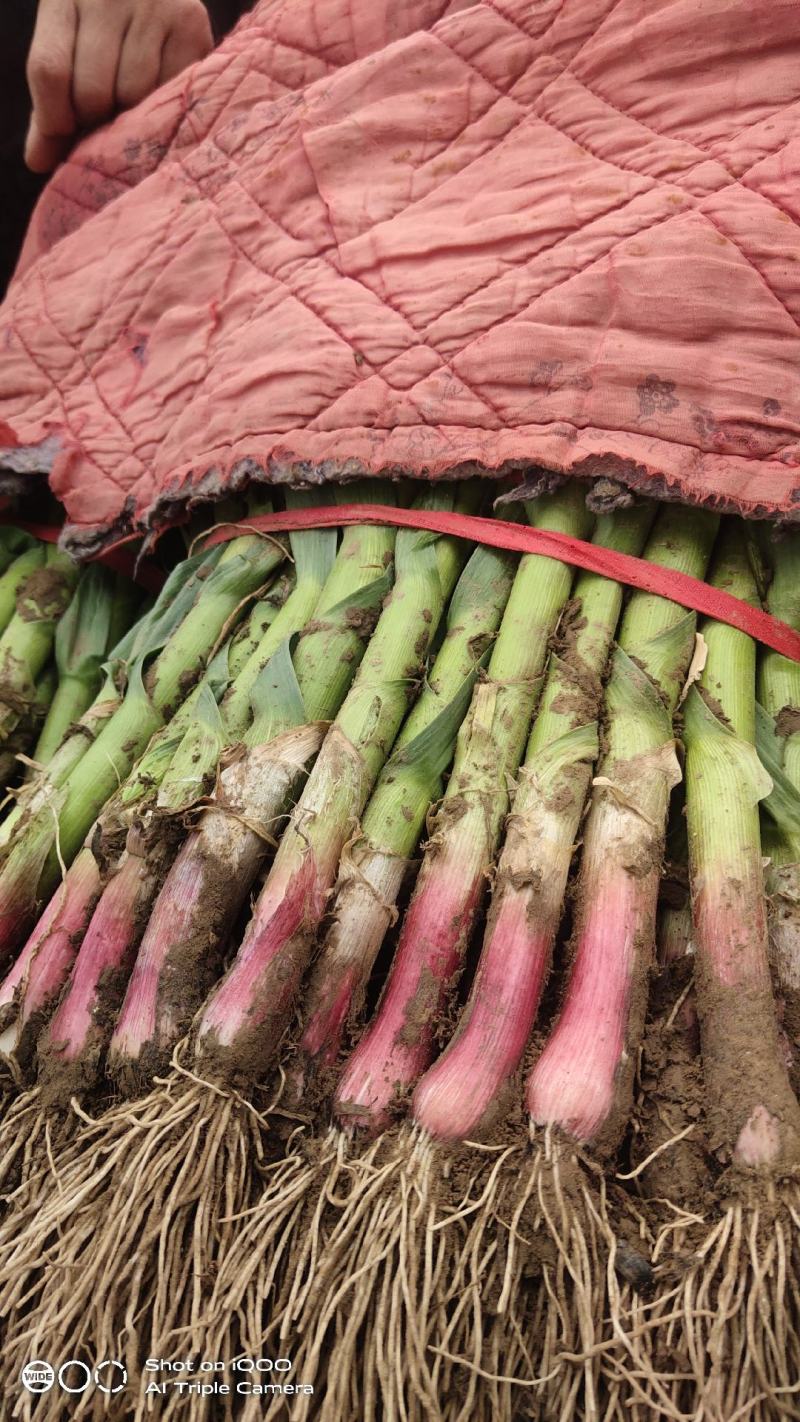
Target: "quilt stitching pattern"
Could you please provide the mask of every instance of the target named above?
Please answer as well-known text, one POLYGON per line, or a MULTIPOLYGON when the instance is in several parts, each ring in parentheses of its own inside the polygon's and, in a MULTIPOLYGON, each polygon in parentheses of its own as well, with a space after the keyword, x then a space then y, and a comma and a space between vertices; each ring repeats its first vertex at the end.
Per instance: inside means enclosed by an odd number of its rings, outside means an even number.
MULTIPOLYGON (((129 445, 135 458, 134 438, 131 430, 127 428, 118 410, 114 410, 107 401, 99 385, 80 348, 57 323, 48 307, 46 287, 40 282, 42 309, 46 319, 60 339, 74 354, 77 368, 82 369, 86 378, 90 380, 95 394, 111 422, 117 425, 122 435, 129 445)), ((108 477, 116 482, 113 469, 107 466, 108 477)))
MULTIPOLYGON (((666 99, 660 128, 625 107, 637 92, 635 47, 615 60, 615 98, 577 71, 608 24, 636 23, 636 0, 562 0, 537 36, 514 4, 484 0, 448 16, 440 0, 413 9, 424 44, 391 12, 392 48, 384 57, 374 11, 368 28, 373 51, 356 58, 358 0, 263 0, 224 46, 180 83, 84 146, 47 189, 30 243, 29 267, 14 283, 0 320, 12 358, 0 367, 0 420, 20 444, 34 445, 60 426, 69 456, 53 473, 75 523, 90 528, 97 477, 116 490, 118 518, 150 518, 163 494, 200 481, 219 451, 252 443, 252 458, 267 472, 273 458, 379 470, 387 461, 424 476, 475 458, 489 469, 526 457, 566 469, 596 458, 622 460, 633 479, 677 485, 685 495, 751 508, 763 497, 796 507, 800 458, 799 321, 780 287, 780 262, 765 270, 746 240, 764 203, 796 243, 797 216, 783 199, 794 156, 786 129, 737 175, 731 146, 774 116, 800 117, 800 85, 778 106, 772 88, 714 98, 726 135, 708 144, 666 99), (714 285, 721 326, 712 350, 694 345, 688 306, 681 338, 656 323, 647 355, 647 302, 662 323, 657 261, 678 285, 665 310, 668 328, 683 299, 676 241, 687 244, 686 290, 714 285), (760 322, 758 383, 716 378, 726 354, 747 360, 737 343, 736 270, 754 273, 748 329, 760 322), (99 364, 92 291, 81 297, 78 249, 84 227, 108 291, 99 364), (169 379, 162 392, 136 374, 184 333, 186 378, 169 379), (129 203, 130 245, 109 252, 102 212, 121 212, 129 203), (337 17, 336 49, 323 50, 324 24, 302 26, 296 8, 306 3, 337 17), (235 365, 243 341, 257 363, 262 332, 265 348, 261 418, 254 379, 235 365), (363 132, 352 173, 338 157, 335 124, 350 143, 363 132), (391 111, 380 98, 381 65, 400 80, 391 111), (725 193, 739 217, 734 236, 715 206, 725 193), (650 135, 646 167, 637 162, 636 134, 650 135), (703 246, 702 230, 718 233, 730 250, 703 246), (196 281, 187 278, 186 241, 200 264, 196 281), (226 411, 217 393, 248 391, 226 411), (253 106, 254 85, 263 77, 264 98, 253 106), (142 203, 160 218, 142 225, 142 203), (436 91, 437 47, 443 86, 436 91)), ((671 26, 667 0, 664 34, 703 64, 703 27, 678 0, 687 35, 671 26)), ((778 5, 790 59, 800 74, 800 20, 778 5)), ((740 30, 755 3, 768 23, 768 0, 733 0, 723 21, 740 30)))
MULTIPOLYGON (((468 347, 464 346, 456 351, 448 360, 434 347, 427 344, 424 331, 414 326, 407 314, 391 301, 384 292, 380 299, 393 313, 401 317, 408 325, 415 342, 424 344, 431 354, 435 356, 439 363, 435 371, 427 372, 423 379, 427 380, 440 371, 446 371, 453 375, 465 386, 476 401, 485 405, 501 423, 503 418, 500 411, 491 406, 484 392, 480 392, 467 382, 462 374, 457 374, 453 367, 453 359, 463 354, 468 347)), ((258 266, 244 249, 237 244, 235 239, 225 226, 218 211, 214 210, 212 205, 212 216, 233 246, 263 275, 284 286, 288 294, 302 305, 316 319, 326 326, 347 346, 348 341, 345 333, 338 329, 321 313, 304 300, 274 272, 258 266)), ((523 313, 505 311, 498 318, 497 324, 505 323, 514 316, 523 313)), ((282 225, 272 214, 270 218, 290 236, 299 241, 297 236, 282 225)), ((327 254, 323 252, 318 254, 320 260, 327 263, 334 271, 333 264, 327 254)), ((321 408, 314 417, 317 421, 331 406, 321 408)), ((614 249, 614 243, 599 260, 605 260, 614 249)), ((372 366, 373 373, 377 375, 383 374, 380 367, 372 366)), ((582 272, 572 272, 565 281, 571 280, 582 272)), ((489 323, 481 333, 481 337, 493 327, 489 323)), ((370 294, 375 295, 370 287, 364 287, 370 294)), ((675 214, 668 214, 667 220, 673 218, 675 214)), ((187 178, 191 180, 193 175, 186 173, 187 178)), ((547 294, 555 288, 550 286, 547 294)), ((358 281, 358 277, 349 279, 358 281)), ((630 201, 626 199, 625 206, 630 201)))

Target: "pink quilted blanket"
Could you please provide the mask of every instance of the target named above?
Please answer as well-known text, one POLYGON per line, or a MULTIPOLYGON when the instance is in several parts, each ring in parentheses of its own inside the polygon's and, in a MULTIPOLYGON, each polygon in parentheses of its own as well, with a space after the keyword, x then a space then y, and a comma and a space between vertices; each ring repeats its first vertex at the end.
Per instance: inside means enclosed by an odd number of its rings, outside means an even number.
POLYGON ((41 199, 16 279, 0 314, 0 439, 5 467, 49 468, 78 546, 165 518, 179 504, 252 480, 345 478, 362 471, 450 477, 473 464, 492 474, 531 463, 587 475, 605 470, 635 486, 757 515, 800 512, 800 6, 793 0, 301 0, 264 0, 214 55, 79 147, 41 199))

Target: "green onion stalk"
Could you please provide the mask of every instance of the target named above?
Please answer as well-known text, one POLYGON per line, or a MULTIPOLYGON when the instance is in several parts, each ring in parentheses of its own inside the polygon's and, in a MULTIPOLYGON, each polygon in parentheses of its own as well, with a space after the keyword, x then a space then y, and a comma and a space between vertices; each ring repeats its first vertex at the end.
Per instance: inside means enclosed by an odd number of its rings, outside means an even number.
MULTIPOLYGON (((326 593, 326 614, 317 613, 296 643, 283 643, 259 677, 259 686, 253 690, 254 716, 261 724, 261 737, 221 773, 220 780, 250 760, 253 776, 258 777, 260 747, 264 745, 263 762, 273 755, 273 764, 263 770, 274 786, 281 776, 284 784, 303 779, 313 749, 305 751, 300 743, 304 738, 313 746, 318 745, 324 722, 333 718, 358 669, 364 643, 379 617, 381 602, 391 594, 394 531, 364 527, 347 529, 326 593), (293 720, 293 708, 303 722, 271 737, 269 721, 277 727, 293 720), (304 685, 309 704, 301 711, 296 687, 304 685), (295 736, 295 755, 288 736, 295 736), (316 722, 307 722, 310 711, 316 722), (282 749, 274 743, 282 737, 282 749)), ((76 1139, 74 1132, 57 1155, 57 1169, 68 1170, 68 1195, 79 1176, 83 1203, 80 1221, 92 1220, 96 1262, 106 1257, 107 1233, 121 1213, 128 1220, 145 1218, 150 1208, 152 1190, 160 1191, 172 1168, 163 1157, 147 1163, 139 1153, 150 1137, 149 1122, 158 1116, 160 1130, 166 1119, 173 1147, 177 1142, 182 1165, 188 1161, 193 1174, 199 1170, 204 1207, 202 1228, 215 1238, 217 1215, 236 1208, 240 1190, 249 1191, 250 1172, 228 1168, 228 1148, 233 1145, 235 1160, 248 1159, 238 1152, 243 1139, 239 1128, 257 1120, 249 1110, 229 1121, 228 1108, 233 1101, 171 1076, 169 1088, 153 1088, 141 1103, 124 1102, 124 1110, 107 1110, 96 1124, 104 1163, 104 1145, 123 1136, 124 1175, 115 1170, 110 1176, 81 1133, 76 1139), (192 1143, 193 1123, 184 1143, 186 1109, 194 1122, 196 1111, 209 1125, 192 1143), (141 1120, 144 1134, 136 1126, 141 1120)), ((36 1198, 41 1207, 39 1245, 54 1223, 60 1239, 60 1255, 73 1288, 61 1295, 59 1283, 47 1297, 47 1308, 57 1300, 67 1316, 81 1321, 82 1334, 92 1332, 96 1306, 101 1298, 111 1320, 122 1294, 117 1288, 112 1299, 105 1294, 103 1278, 110 1279, 114 1270, 96 1276, 96 1287, 87 1288, 89 1275, 83 1270, 72 1271, 73 1246, 83 1258, 83 1244, 72 1231, 78 1217, 60 1214, 66 1195, 56 1201, 51 1192, 47 1199, 36 1198)), ((266 851, 264 830, 256 812, 247 827, 238 813, 259 796, 252 775, 244 789, 249 799, 237 796, 236 787, 222 786, 214 808, 202 815, 198 832, 189 836, 189 843, 200 841, 206 824, 216 821, 220 847, 219 862, 225 865, 224 832, 251 832, 256 845, 256 870, 266 851)), ((137 1266, 124 1302, 138 1312, 136 1301, 142 1284, 148 1297, 152 1280, 171 1276, 171 1260, 149 1256, 151 1237, 142 1239, 137 1224, 118 1238, 137 1238, 137 1266), (139 1273, 138 1261, 154 1261, 155 1274, 148 1265, 139 1273)), ((170 1032, 169 1019, 185 1011, 179 993, 196 991, 191 976, 180 975, 180 962, 167 960, 169 992, 158 996, 159 1011, 165 1013, 164 1030, 170 1032)), ((213 893, 197 905, 198 926, 202 926, 202 912, 218 908, 217 929, 229 898, 236 892, 236 878, 223 875, 209 880, 213 893)), ((27 1271, 25 1238, 19 1238, 14 1246, 16 1269, 12 1290, 37 1286, 27 1271)), ((27 1153, 30 1124, 25 1118, 14 1141, 4 1145, 0 1161, 27 1153)), ((182 1189, 162 1200, 165 1209, 157 1212, 168 1228, 174 1207, 181 1211, 182 1189)), ((165 920, 170 946, 179 951, 182 944, 173 921, 165 920)), ((394 621, 392 645, 402 639, 405 618, 398 615, 394 621)), ((408 535, 405 541, 426 544, 435 557, 437 550, 424 535, 408 535)), ((404 705, 413 686, 404 678, 399 689, 404 705)), ((212 935, 205 940, 216 955, 224 943, 212 935)), ((443 506, 453 506, 453 487, 443 491, 443 506)), ((39 1112, 41 1132, 52 1119, 48 1112, 39 1112)), ((269 814, 264 821, 269 836, 277 829, 269 814)), ((213 854, 215 841, 211 835, 201 841, 213 854)), ((408 595, 397 612, 409 613, 408 595)), ((119 1267, 119 1241, 112 1251, 119 1267)), ((208 971, 200 954, 198 972, 208 971)), ((400 670, 410 665, 407 651, 400 670)), ((0 1291, 4 1291, 6 1276, 0 1277, 0 1291)), ((170 902, 162 893, 158 902, 170 902)), ((420 549, 427 564, 428 552, 420 549)))
POLYGON ((138 598, 134 584, 94 563, 81 572, 75 592, 55 631, 55 661, 58 675, 57 684, 33 753, 33 759, 41 765, 49 763, 70 728, 91 706, 100 688, 103 667, 113 649, 133 621, 138 598))
POLYGON ((443 776, 452 759, 458 729, 466 713, 474 684, 490 653, 513 582, 516 560, 510 555, 485 547, 476 548, 460 577, 448 609, 446 634, 419 698, 403 724, 394 751, 381 772, 361 822, 360 833, 342 856, 332 912, 332 921, 304 996, 300 1064, 294 1069, 297 1089, 304 1074, 335 1063, 347 1024, 356 1022, 362 1008, 365 986, 386 933, 398 914, 395 906, 431 807, 443 794, 443 776))
POLYGON ((78 946, 82 943, 102 887, 101 867, 90 847, 84 847, 76 857, 0 985, 0 1060, 15 1058, 23 1064, 28 1062, 41 1029, 70 972, 78 946))
MULTIPOLYGON (((696 643, 696 617, 665 598, 637 591, 632 595, 623 617, 605 696, 605 743, 586 824, 576 898, 572 963, 560 1016, 529 1079, 526 1099, 533 1124, 558 1126, 568 1135, 601 1148, 613 1148, 630 1113, 637 1050, 644 1022, 647 977, 654 952, 657 904, 670 794, 680 779, 672 723, 696 643)), ((719 520, 707 511, 668 505, 661 511, 648 548, 648 557, 660 566, 703 578, 719 520)))
POLYGON ((237 627, 230 641, 228 660, 231 680, 236 677, 256 650, 295 586, 294 568, 290 565, 277 573, 273 581, 252 608, 246 619, 237 627))
MULTIPOLYGON (((779 1038, 769 963, 767 919, 758 805, 772 790, 772 782, 756 753, 756 645, 745 633, 721 623, 708 620, 702 628, 709 654, 699 685, 689 692, 685 717, 687 821, 696 961, 696 986, 711 1135, 720 1150, 738 1165, 782 1169, 800 1165, 800 1108, 791 1088, 779 1038)), ((741 524, 731 522, 725 530, 713 572, 713 584, 756 606, 758 601, 741 524)))
MULTIPOLYGON (((111 633, 120 636, 102 669, 101 686, 88 709, 70 729, 42 773, 36 773, 16 795, 17 805, 0 824, 0 854, 18 839, 21 829, 66 780, 85 752, 121 705, 129 671, 139 659, 151 655, 163 645, 166 625, 187 611, 199 585, 193 581, 193 570, 211 570, 223 551, 220 545, 210 553, 187 559, 169 575, 155 606, 143 610, 136 625, 123 636, 120 613, 125 600, 115 598, 111 633)), ((290 573, 279 573, 265 597, 261 598, 233 638, 229 659, 230 677, 235 677, 258 644, 291 590, 293 580, 290 573)), ((183 733, 182 717, 191 714, 191 698, 187 699, 163 729, 153 737, 145 755, 137 763, 137 774, 145 787, 151 784, 148 758, 151 754, 157 765, 169 760, 183 733)), ((129 780, 125 796, 134 799, 137 792, 129 780)))
POLYGON ((389 567, 394 535, 383 528, 346 529, 340 552, 315 614, 292 654, 285 642, 253 688, 251 709, 240 687, 222 706, 224 718, 252 715, 251 725, 242 738, 246 753, 222 771, 215 801, 178 856, 149 922, 112 1044, 111 1067, 134 1088, 142 1079, 142 1063, 169 1049, 181 1024, 187 1024, 212 978, 222 944, 270 844, 274 824, 320 743, 323 723, 331 719, 349 687, 382 601, 390 589, 389 567))
POLYGON ((34 733, 43 725, 58 687, 58 670, 55 661, 49 661, 37 679, 33 708, 34 733))
MULTIPOLYGON (((103 809, 96 824, 0 986, 0 1051, 26 1064, 48 1011, 61 993, 87 929, 103 884, 107 885, 126 858, 125 841, 137 818, 149 814, 184 736, 209 699, 216 700, 234 678, 242 673, 277 615, 284 598, 275 603, 271 594, 257 603, 237 636, 216 654, 203 677, 165 727, 155 735, 128 778, 103 809)), ((115 648, 107 668, 107 699, 94 703, 106 720, 121 698, 113 699, 114 675, 128 655, 129 636, 115 648)), ((126 870, 126 880, 141 915, 152 880, 151 874, 135 884, 132 865, 126 870)), ((133 632, 133 642, 147 644, 146 625, 133 632)), ((92 736, 85 717, 75 735, 92 736)), ((109 904, 120 904, 121 885, 110 895, 109 904)), ((170 841, 160 847, 162 857, 170 841)), ((144 848, 138 835, 135 847, 144 848)))
MULTIPOLYGON (((139 661, 162 645, 169 631, 169 617, 180 617, 187 611, 197 591, 192 572, 203 562, 197 558, 188 573, 185 565, 168 579, 158 600, 115 645, 104 667, 102 684, 89 708, 65 737, 46 768, 18 792, 17 805, 3 823, 6 858, 16 859, 24 869, 29 851, 24 832, 33 826, 33 871, 38 875, 45 850, 37 843, 36 828, 56 818, 59 789, 92 742, 122 704, 125 679, 130 669, 136 670, 139 661)), ((83 847, 0 985, 0 1052, 9 1056, 18 1044, 18 1021, 24 999, 30 1004, 30 1020, 39 1023, 40 994, 48 1002, 65 979, 101 888, 101 869, 90 847, 83 847), (42 983, 34 985, 28 980, 32 970, 42 975, 42 983)))
MULTIPOLYGON (((484 680, 476 686, 467 716, 459 732, 453 770, 427 845, 388 980, 376 1014, 344 1068, 335 1096, 335 1114, 346 1127, 360 1126, 373 1134, 383 1128, 429 1063, 435 1047, 437 1027, 461 970, 509 803, 510 784, 518 769, 542 684, 549 643, 569 596, 573 575, 569 565, 532 554, 521 560, 484 680)), ((582 538, 591 528, 584 487, 573 481, 527 506, 528 517, 535 526, 582 538)))
MULTIPOLYGON (((428 653, 469 550, 464 541, 405 529, 397 535, 395 550, 396 582, 371 638, 352 687, 327 734, 308 781, 291 816, 236 959, 203 1008, 196 1032, 196 1053, 204 1072, 253 1080, 272 1059, 291 1019, 295 997, 332 889, 344 845, 352 838, 375 781, 391 750, 407 710, 423 679, 428 653)), ((438 485, 419 499, 422 507, 467 510, 474 508, 478 495, 476 487, 438 485)))
MULTIPOLYGON (((125 793, 130 787, 130 780, 109 800, 0 985, 0 1052, 26 1065, 53 1006, 62 993, 78 956, 81 960, 78 980, 70 985, 69 996, 96 999, 105 1021, 124 985, 126 953, 162 878, 170 844, 167 837, 154 844, 133 827, 121 831, 126 811, 125 793), (104 975, 104 989, 101 1004, 96 978, 104 975)), ((203 690, 209 691, 214 684, 212 668, 165 728, 174 732, 173 738, 163 741, 164 731, 156 735, 157 753, 148 750, 142 760, 147 762, 147 794, 153 799, 181 740, 181 730, 187 728, 203 690)), ((138 804, 143 805, 145 793, 137 768, 132 774, 138 804)), ((92 1075, 88 1064, 80 1079, 87 1083, 92 1075)), ((66 1055, 72 1042, 65 1036, 62 1049, 66 1055)))
MULTIPOLYGON (((603 693, 602 681, 624 597, 620 583, 584 572, 576 580, 558 651, 551 653, 546 684, 527 748, 496 872, 489 914, 475 980, 455 1033, 444 1053, 423 1076, 413 1096, 413 1116, 430 1134, 440 1138, 467 1139, 491 1116, 501 1110, 504 1090, 518 1066, 533 1027, 562 913, 570 864, 599 749, 599 716, 603 693)), ((656 510, 650 502, 599 516, 593 540, 598 545, 632 555, 640 555, 656 510)))
MULTIPOLYGON (((757 746, 761 760, 773 780, 773 791, 762 801, 762 847, 769 861, 766 871, 772 965, 783 1002, 784 1023, 789 1040, 796 1051, 800 1044, 800 664, 764 647, 758 666, 757 746)), ((770 546, 773 574, 767 598, 769 612, 800 631, 800 539, 795 531, 787 531, 770 546)))
POLYGON ((5 859, 31 829, 44 807, 57 804, 59 791, 106 725, 121 708, 126 691, 136 682, 146 661, 162 649, 171 633, 197 597, 201 584, 219 560, 223 548, 217 547, 207 554, 184 560, 168 577, 155 603, 144 610, 136 623, 116 644, 103 668, 103 680, 93 702, 62 742, 48 764, 17 792, 17 804, 0 825, 0 855, 5 859))
POLYGON ((46 545, 28 538, 27 543, 21 545, 12 559, 5 560, 5 546, 3 550, 3 560, 5 565, 0 576, 0 633, 4 633, 17 609, 17 600, 20 590, 29 576, 45 567, 46 545))
POLYGON ((208 577, 202 580, 195 601, 139 682, 130 686, 119 712, 103 730, 65 784, 64 807, 59 817, 60 851, 67 863, 79 848, 98 811, 128 772, 154 732, 173 714, 199 678, 218 640, 241 610, 243 602, 258 592, 286 556, 286 544, 249 535, 228 542, 208 577))
MULTIPOLYGON (((27 850, 23 836, 29 825, 54 819, 58 789, 124 700, 125 683, 131 673, 135 675, 140 662, 161 648, 173 627, 187 613, 196 595, 195 571, 201 569, 209 572, 220 553, 217 549, 210 559, 196 559, 172 573, 157 601, 115 646, 102 670, 104 680, 91 705, 63 741, 46 769, 18 792, 17 805, 5 823, 14 822, 8 835, 12 846, 21 840, 23 857, 27 850)), ((90 845, 83 845, 0 986, 0 1050, 9 1054, 17 1043, 16 1022, 25 1025, 27 1016, 39 1022, 44 1005, 65 981, 101 886, 101 864, 90 845)), ((159 752, 171 728, 173 737, 168 748, 171 755, 188 723, 196 693, 192 693, 153 742, 159 742, 159 752)), ((157 771, 145 776, 147 786, 155 785, 170 757, 162 754, 155 758, 157 771)), ((124 785, 107 808, 108 817, 119 811, 124 785)), ((204 680, 214 677, 217 656, 204 680)), ((149 748, 139 765, 148 763, 149 748)))
MULTIPOLYGON (((121 1000, 137 944, 174 851, 169 828, 202 798, 223 754, 239 746, 248 733, 258 735, 263 720, 274 713, 275 688, 263 685, 277 653, 311 621, 331 580, 336 554, 337 532, 333 529, 300 532, 289 535, 296 575, 293 590, 217 706, 217 697, 206 683, 189 698, 193 703, 190 717, 180 715, 184 733, 170 760, 155 765, 149 756, 151 785, 143 799, 143 776, 134 771, 133 825, 128 831, 125 852, 105 886, 77 956, 68 987, 39 1043, 40 1073, 63 1093, 66 1081, 77 1076, 81 1087, 91 1083, 110 1034, 110 1027, 121 1000)), ((197 977, 210 974, 210 958, 205 954, 192 969, 193 993, 198 993, 197 977)), ((123 788, 112 811, 112 826, 120 807, 124 821, 132 813, 123 788)), ((288 495, 289 506, 301 507, 318 502, 320 496, 288 495)), ((321 737, 317 730, 310 742, 317 746, 321 737)), ((352 558, 344 557, 345 567, 353 569, 352 558)), ((375 595, 378 600, 386 589, 383 583, 375 595)))
POLYGON ((33 765, 29 757, 40 728, 44 721, 56 690, 58 681, 57 671, 54 662, 49 662, 37 678, 34 698, 28 714, 23 717, 7 739, 0 753, 0 785, 10 792, 9 799, 16 795, 16 789, 11 790, 12 784, 18 777, 20 767, 33 765))
POLYGON ((46 546, 41 565, 29 573, 17 586, 16 609, 0 637, 0 744, 5 743, 20 721, 30 714, 36 701, 36 683, 51 656, 57 627, 71 600, 78 578, 78 565, 55 547, 46 546))
MULTIPOLYGON (((5 525, 0 528, 0 580, 18 556, 33 546, 36 541, 32 535, 12 525, 5 525)), ((8 614, 4 619, 0 615, 0 631, 4 628, 14 608, 14 599, 12 598, 8 614)), ((0 610, 5 605, 0 597, 0 610)))
MULTIPOLYGON (((734 627, 707 619, 702 626, 708 656, 700 679, 687 695, 684 721, 686 806, 695 957, 695 986, 704 1084, 703 1102, 715 1164, 726 1167, 714 1212, 699 1206, 707 1228, 698 1232, 698 1200, 689 1202, 690 1214, 663 1227, 664 1252, 685 1260, 678 1282, 668 1281, 661 1298, 648 1299, 649 1392, 677 1398, 668 1375, 661 1379, 655 1360, 679 1355, 686 1360, 680 1387, 694 1412, 721 1417, 745 1416, 757 1394, 764 1417, 786 1415, 800 1357, 795 1288, 800 1152, 800 1106, 791 1088, 771 980, 760 810, 779 828, 791 806, 788 746, 770 745, 775 724, 766 709, 760 717, 756 701, 756 648, 752 639, 734 627), (770 722, 765 738, 758 720, 770 722)), ((730 521, 720 542, 711 582, 757 607, 759 598, 748 556, 751 533, 738 521, 730 521)), ((791 665, 765 652, 759 691, 778 713, 793 704, 791 665)), ((780 597, 789 550, 769 605, 794 621, 791 604, 780 597)), ((791 740, 792 717, 780 721, 777 741, 791 740)), ((642 1366, 632 1347, 631 1367, 642 1366)))
MULTIPOLYGON (((165 789, 182 762, 190 768, 197 795, 201 795, 220 751, 218 698, 228 689, 226 700, 252 685, 276 646, 305 622, 333 558, 336 540, 335 530, 290 537, 294 559, 303 572, 302 584, 276 604, 273 589, 255 605, 236 637, 216 654, 202 679, 164 727, 156 733, 126 781, 104 807, 85 844, 0 989, 0 1013, 5 1003, 5 1048, 25 1060, 44 1018, 72 969, 72 981, 41 1044, 48 1074, 80 1056, 83 1082, 90 1080, 110 1015, 118 1007, 131 955, 170 858, 178 823, 157 813, 165 789), (103 882, 102 896, 96 906, 88 885, 103 882), (200 764, 200 749, 217 751, 212 764, 200 764), (92 1050, 80 1050, 91 1022, 92 1050), (82 904, 87 917, 81 926, 77 919, 82 904), (11 1034, 12 1007, 17 1034, 11 1034)), ((187 776, 180 776, 181 799, 174 813, 191 807, 187 776)), ((289 496, 290 505, 305 506, 305 495, 289 496)), ((232 739, 236 740, 236 721, 228 723, 232 739)))
MULTIPOLYGON (((151 1081, 153 1073, 164 1066, 218 973, 221 953, 273 840, 277 827, 319 748, 327 724, 335 716, 352 683, 383 602, 390 591, 394 531, 363 524, 345 529, 337 558, 298 639, 292 644, 273 627, 273 654, 248 687, 240 678, 220 705, 225 738, 241 747, 220 772, 214 796, 174 861, 147 924, 109 1050, 109 1068, 123 1089, 133 1093, 151 1081)), ((388 487, 370 487, 370 500, 391 498, 388 487)))
MULTIPOLYGON (((193 783, 201 794, 215 766, 210 766, 208 753, 202 759, 195 747, 213 739, 220 722, 217 704, 230 686, 242 675, 252 681, 262 663, 260 657, 262 644, 268 649, 274 639, 266 640, 294 585, 294 577, 281 576, 276 586, 257 602, 234 636, 213 657, 200 681, 166 724, 154 734, 126 780, 101 814, 105 855, 113 852, 114 841, 136 822, 157 811, 178 763, 191 761, 193 783)), ((187 790, 181 802, 189 809, 194 798, 187 790)), ((293 625, 291 617, 280 626, 293 625)))
POLYGON ((17 829, 0 876, 0 957, 6 957, 17 946, 30 922, 37 899, 50 894, 59 878, 62 864, 70 865, 101 809, 126 776, 155 731, 163 725, 189 693, 230 622, 239 615, 244 601, 252 597, 272 576, 286 554, 285 544, 250 534, 231 540, 216 559, 208 555, 186 571, 180 590, 150 626, 150 646, 167 634, 147 667, 149 646, 128 669, 128 683, 121 703, 64 778, 54 782, 52 770, 47 779, 50 796, 36 813, 29 814, 17 829))

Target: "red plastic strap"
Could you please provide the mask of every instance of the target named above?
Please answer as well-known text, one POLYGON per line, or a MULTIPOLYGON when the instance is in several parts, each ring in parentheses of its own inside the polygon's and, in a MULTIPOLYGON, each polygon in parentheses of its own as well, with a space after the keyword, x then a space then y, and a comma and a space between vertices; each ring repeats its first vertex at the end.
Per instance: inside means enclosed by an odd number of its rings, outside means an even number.
POLYGON ((520 553, 544 555, 670 600, 732 626, 792 660, 800 662, 800 635, 785 623, 739 599, 700 580, 635 557, 565 535, 493 518, 360 503, 328 506, 253 516, 238 524, 220 525, 203 541, 206 548, 235 537, 248 528, 268 534, 363 523, 429 530, 520 553))
MULTIPOLYGON (((121 546, 117 545, 99 556, 96 560, 113 571, 123 575, 136 582, 147 591, 156 594, 161 590, 165 581, 165 577, 156 566, 144 562, 138 563, 133 554, 125 552, 121 546)), ((2 516, 0 522, 9 523, 43 542, 54 544, 58 543, 62 530, 60 526, 25 522, 9 516, 2 516)))

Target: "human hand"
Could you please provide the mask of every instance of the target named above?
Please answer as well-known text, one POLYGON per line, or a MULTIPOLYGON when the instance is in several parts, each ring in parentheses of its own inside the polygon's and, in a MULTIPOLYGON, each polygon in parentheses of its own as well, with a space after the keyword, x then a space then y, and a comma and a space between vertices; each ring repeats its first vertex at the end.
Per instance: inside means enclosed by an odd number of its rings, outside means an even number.
POLYGON ((202 0, 39 0, 36 25, 26 68, 33 108, 25 149, 25 162, 33 172, 48 173, 63 159, 79 132, 99 125, 121 109, 131 107, 190 64, 207 55, 213 44, 210 22, 202 0))

